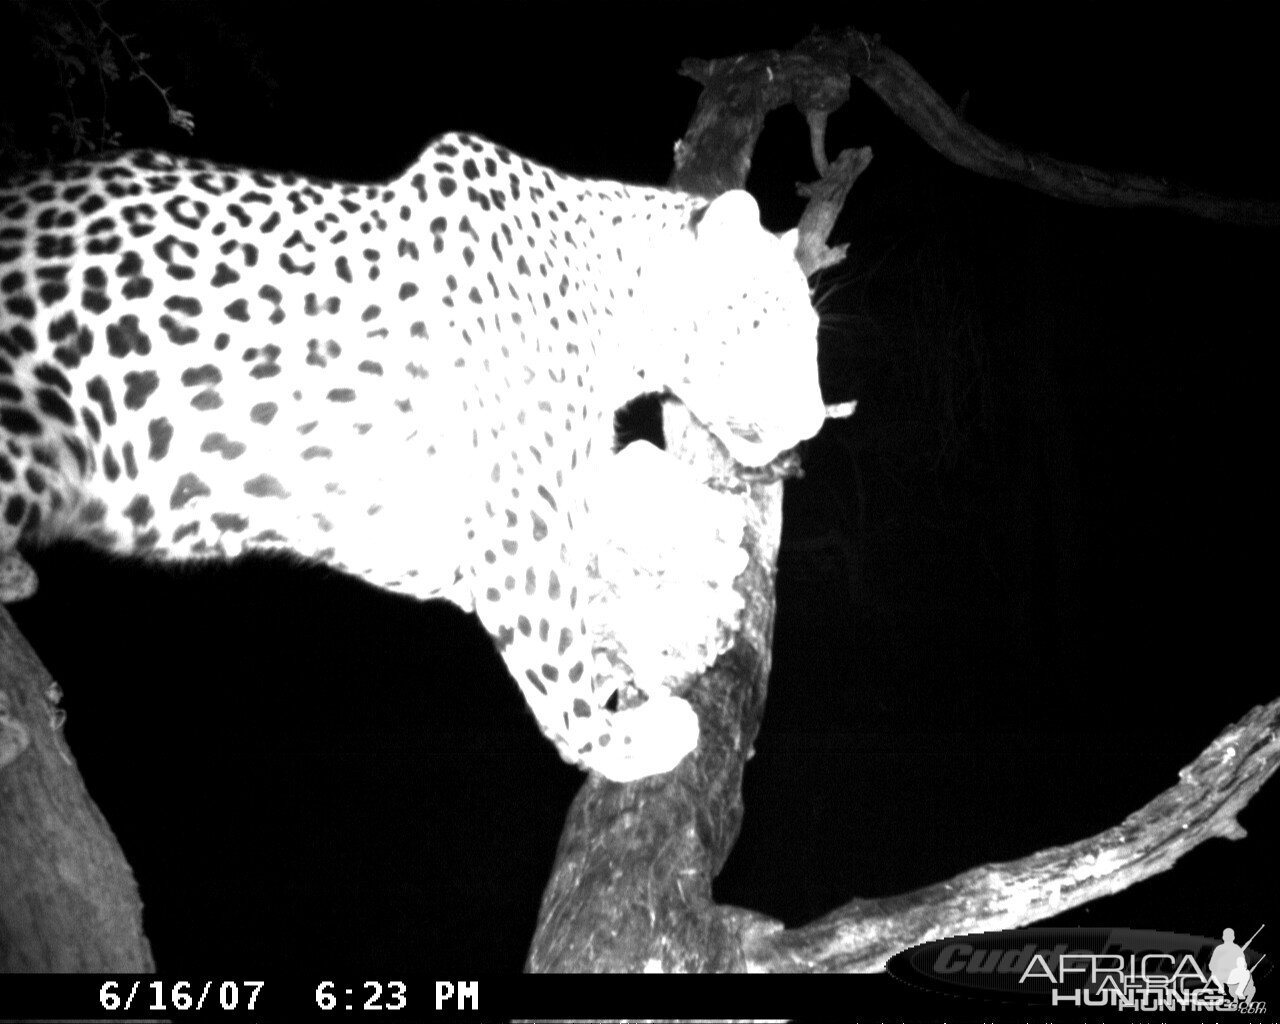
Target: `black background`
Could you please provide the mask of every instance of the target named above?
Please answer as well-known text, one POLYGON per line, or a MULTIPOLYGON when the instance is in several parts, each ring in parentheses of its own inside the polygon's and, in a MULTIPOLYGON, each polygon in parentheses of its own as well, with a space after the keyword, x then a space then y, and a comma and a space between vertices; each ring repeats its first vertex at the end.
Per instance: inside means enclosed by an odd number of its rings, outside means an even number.
MULTIPOLYGON (((832 241, 852 243, 848 263, 817 280, 826 397, 859 400, 858 413, 805 446, 806 479, 789 485, 770 705, 746 782, 747 820, 716 897, 801 925, 855 897, 891 895, 1104 830, 1156 795, 1228 724, 1277 690, 1270 672, 1270 498, 1276 232, 1211 225, 1180 214, 1075 207, 969 174, 931 152, 855 81, 851 102, 833 118, 828 149, 870 144, 876 159, 855 188, 832 241)), ((134 866, 162 971, 277 969, 494 973, 521 969, 567 805, 581 780, 542 738, 479 625, 454 610, 386 595, 319 569, 266 561, 195 571, 150 568, 63 548, 35 555, 43 590, 12 613, 66 692, 67 734, 87 782, 134 866)), ((1262 24, 1169 22, 1077 4, 1071 21, 950 5, 755 8, 671 5, 130 3, 105 9, 198 128, 193 139, 167 126, 155 92, 137 81, 110 112, 127 143, 360 181, 396 175, 436 133, 472 129, 565 172, 660 184, 698 93, 679 61, 792 45, 815 24, 877 32, 969 119, 1009 143, 1105 168, 1148 173, 1231 194, 1275 197, 1272 43, 1262 24)), ((1276 889, 1278 788, 1274 781, 1241 816, 1250 838, 1207 843, 1159 878, 1057 920, 1205 933, 1280 926, 1276 889)), ((770 117, 749 181, 772 229, 793 225, 802 207, 791 186, 812 176, 803 121, 793 109, 770 117)), ((12 6, 5 8, 3 94, 9 116, 39 128, 49 107, 12 6)))

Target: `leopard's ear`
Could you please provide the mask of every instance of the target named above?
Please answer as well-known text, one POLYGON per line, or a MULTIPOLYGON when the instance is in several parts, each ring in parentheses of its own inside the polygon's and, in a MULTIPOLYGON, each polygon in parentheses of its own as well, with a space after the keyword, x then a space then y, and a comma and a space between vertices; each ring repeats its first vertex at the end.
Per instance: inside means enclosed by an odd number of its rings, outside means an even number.
POLYGON ((760 232, 760 211, 755 199, 751 194, 743 190, 735 189, 724 193, 712 200, 702 212, 701 218, 695 222, 694 229, 699 240, 722 241, 726 244, 734 244, 736 240, 749 235, 754 236, 760 232))
POLYGON ((798 228, 794 228, 778 236, 779 242, 785 252, 794 256, 798 255, 799 243, 799 235, 798 228))

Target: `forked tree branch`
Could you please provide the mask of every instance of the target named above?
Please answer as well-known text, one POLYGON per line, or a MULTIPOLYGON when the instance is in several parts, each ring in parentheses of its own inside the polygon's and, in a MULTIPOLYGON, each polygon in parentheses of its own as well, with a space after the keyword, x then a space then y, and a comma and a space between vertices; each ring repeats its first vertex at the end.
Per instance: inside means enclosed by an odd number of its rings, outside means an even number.
MULTIPOLYGON (((1117 208, 1151 208, 1183 212, 1212 221, 1252 226, 1280 226, 1280 200, 1224 197, 1151 175, 1120 173, 1028 151, 993 138, 968 122, 939 95, 907 61, 875 37, 850 28, 841 33, 815 33, 788 52, 769 51, 726 59, 685 61, 681 72, 705 85, 712 83, 731 109, 745 105, 749 97, 759 97, 761 113, 792 101, 814 122, 844 104, 854 79, 875 93, 902 122, 945 159, 983 176, 1005 181, 1074 203, 1117 208)), ((815 160, 822 171, 821 134, 815 134, 815 160)), ((737 160, 749 164, 749 156, 737 160)))

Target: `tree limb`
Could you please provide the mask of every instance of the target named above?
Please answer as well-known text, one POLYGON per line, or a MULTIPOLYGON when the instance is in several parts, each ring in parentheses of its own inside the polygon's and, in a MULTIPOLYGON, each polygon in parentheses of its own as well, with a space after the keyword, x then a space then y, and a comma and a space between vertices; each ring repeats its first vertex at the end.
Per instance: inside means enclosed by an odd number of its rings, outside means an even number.
POLYGON ((56 712, 46 695, 55 691, 52 679, 4 609, 0 607, 0 972, 151 972, 156 968, 142 928, 142 907, 133 875, 109 826, 90 796, 57 726, 56 712))
POLYGON ((971 171, 1072 202, 1103 207, 1175 210, 1216 222, 1256 226, 1280 226, 1280 201, 1227 198, 1149 175, 1119 173, 1020 149, 991 137, 964 120, 905 59, 872 36, 850 28, 841 33, 815 33, 786 54, 773 51, 725 60, 688 60, 681 73, 703 83, 731 78, 730 95, 738 106, 750 91, 742 82, 769 72, 768 87, 756 90, 768 109, 794 101, 805 113, 833 111, 848 97, 851 77, 860 80, 930 147, 948 160, 971 171))
POLYGON ((1020 860, 975 868, 952 879, 914 892, 882 900, 855 900, 811 925, 787 931, 778 923, 756 918, 743 932, 747 970, 763 972, 860 972, 880 970, 897 951, 940 937, 1021 927, 1122 890, 1168 869, 1198 845, 1215 837, 1237 840, 1246 836, 1236 817, 1260 787, 1280 768, 1280 699, 1254 709, 1225 731, 1191 764, 1179 771, 1179 782, 1111 829, 1071 844, 1043 850, 1020 860))

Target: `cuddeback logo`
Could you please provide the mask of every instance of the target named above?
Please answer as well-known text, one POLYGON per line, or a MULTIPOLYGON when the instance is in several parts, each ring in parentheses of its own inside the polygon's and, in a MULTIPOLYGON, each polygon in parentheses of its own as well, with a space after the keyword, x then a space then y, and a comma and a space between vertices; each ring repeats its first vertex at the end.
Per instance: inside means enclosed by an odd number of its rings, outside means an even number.
POLYGON ((905 950, 889 960, 888 972, 900 981, 935 992, 1009 1002, 1066 1007, 1105 1007, 1129 1010, 1184 1010, 1265 1014, 1267 1004, 1258 998, 1259 980, 1271 972, 1271 964, 1253 942, 1262 930, 1260 926, 1243 946, 1236 944, 1233 928, 1224 929, 1221 939, 1178 933, 1124 929, 1029 929, 946 938, 905 950))

